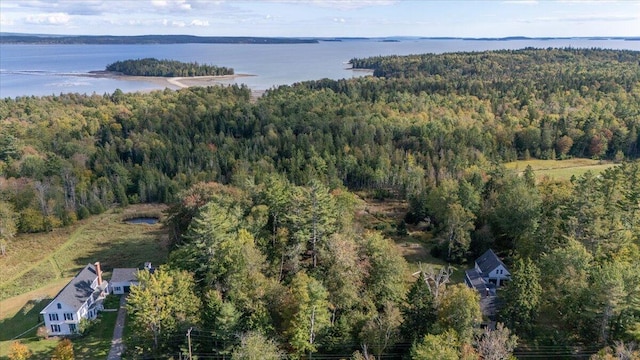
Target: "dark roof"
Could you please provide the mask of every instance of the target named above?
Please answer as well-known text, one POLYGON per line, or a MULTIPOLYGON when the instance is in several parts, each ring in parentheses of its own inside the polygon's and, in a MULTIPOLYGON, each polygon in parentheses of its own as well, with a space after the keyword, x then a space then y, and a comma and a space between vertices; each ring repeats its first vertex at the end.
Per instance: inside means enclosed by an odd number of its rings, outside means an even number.
POLYGON ((501 264, 506 270, 507 268, 504 263, 498 257, 493 251, 492 249, 489 249, 481 256, 476 260, 476 263, 480 269, 483 274, 487 274, 496 268, 501 264))
MULTIPOLYGON (((42 313, 46 313, 49 307, 56 303, 63 303, 66 305, 71 307, 77 311, 86 301, 89 297, 94 296, 94 301, 99 296, 100 290, 93 289, 91 286, 93 282, 97 277, 96 269, 93 264, 88 264, 61 290, 45 309, 42 310, 42 313)), ((107 282, 103 281, 101 288, 106 287, 107 282)))
POLYGON ((484 292, 487 287, 487 285, 485 281, 475 269, 470 269, 465 271, 466 276, 466 280, 469 286, 470 286, 476 289, 480 293, 484 292))
POLYGON ((133 282, 137 281, 137 276, 138 268, 114 268, 112 274, 111 283, 122 282, 133 282))
POLYGON ((487 282, 483 279, 476 269, 470 269, 465 271, 466 277, 465 281, 467 285, 475 289, 480 294, 480 306, 482 314, 492 320, 495 320, 497 301, 495 285, 487 282))

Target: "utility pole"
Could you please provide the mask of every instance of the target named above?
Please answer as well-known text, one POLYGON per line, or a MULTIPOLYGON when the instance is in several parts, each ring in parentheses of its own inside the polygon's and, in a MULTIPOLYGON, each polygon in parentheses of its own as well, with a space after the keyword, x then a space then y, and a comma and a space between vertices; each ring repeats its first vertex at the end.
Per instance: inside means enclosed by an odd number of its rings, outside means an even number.
POLYGON ((190 327, 188 331, 187 330, 188 344, 189 356, 189 360, 192 360, 192 356, 191 339, 191 332, 193 328, 194 327, 190 327))

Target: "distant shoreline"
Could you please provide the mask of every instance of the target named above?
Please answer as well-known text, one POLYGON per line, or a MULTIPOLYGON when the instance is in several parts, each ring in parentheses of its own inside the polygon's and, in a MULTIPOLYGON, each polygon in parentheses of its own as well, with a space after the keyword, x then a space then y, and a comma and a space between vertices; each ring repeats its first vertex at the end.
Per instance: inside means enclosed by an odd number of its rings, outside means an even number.
POLYGON ((0 43, 5 44, 33 44, 50 45, 73 44, 119 45, 132 44, 193 44, 197 43, 202 44, 314 44, 319 42, 318 39, 278 37, 265 37, 203 36, 181 35, 149 35, 127 36, 91 35, 59 35, 7 33, 0 32, 0 43))
POLYGON ((317 44, 321 42, 375 41, 384 42, 394 42, 423 40, 495 41, 564 40, 576 39, 581 40, 607 40, 640 41, 640 36, 614 36, 558 37, 539 37, 517 36, 495 37, 434 37, 412 36, 364 37, 268 37, 236 36, 204 36, 182 35, 147 35, 125 36, 95 35, 63 35, 16 33, 0 32, 0 44, 29 44, 52 45, 75 44, 110 45, 135 44, 265 44, 317 44))
POLYGON ((164 86, 173 89, 177 89, 186 88, 194 86, 206 86, 226 84, 227 81, 242 77, 256 76, 249 74, 239 74, 229 75, 207 76, 179 77, 138 76, 126 75, 119 73, 104 71, 91 71, 86 74, 79 74, 76 76, 86 77, 107 78, 119 80, 136 81, 140 81, 152 83, 159 86, 164 86))

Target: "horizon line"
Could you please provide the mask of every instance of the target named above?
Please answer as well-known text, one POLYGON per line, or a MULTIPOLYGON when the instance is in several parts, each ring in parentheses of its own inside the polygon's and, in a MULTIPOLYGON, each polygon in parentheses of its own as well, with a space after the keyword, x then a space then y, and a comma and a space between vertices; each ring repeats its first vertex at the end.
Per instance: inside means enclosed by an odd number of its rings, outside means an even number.
POLYGON ((56 34, 36 33, 4 32, 0 32, 0 36, 26 36, 49 37, 138 37, 153 36, 174 37, 178 36, 200 38, 243 38, 284 39, 386 39, 395 38, 418 39, 476 39, 480 40, 487 39, 624 39, 635 38, 640 39, 640 35, 608 35, 586 36, 582 35, 578 36, 528 36, 520 35, 498 36, 480 36, 476 37, 464 36, 432 36, 410 35, 363 36, 262 36, 240 35, 203 35, 181 34, 151 34, 119 35, 103 34, 99 35, 79 34, 56 34))

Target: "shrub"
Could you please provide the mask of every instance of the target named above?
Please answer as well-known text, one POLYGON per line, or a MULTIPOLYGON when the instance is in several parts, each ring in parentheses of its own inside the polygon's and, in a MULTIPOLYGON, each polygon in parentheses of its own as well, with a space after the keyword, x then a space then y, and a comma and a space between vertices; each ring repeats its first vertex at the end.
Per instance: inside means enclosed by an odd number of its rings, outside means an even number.
POLYGON ((32 353, 30 349, 25 345, 17 341, 12 343, 9 350, 8 357, 11 360, 25 360, 31 357, 32 353))
POLYGON ((62 339, 58 344, 54 350, 53 359, 58 360, 74 360, 75 356, 74 357, 73 343, 68 339, 62 339))

